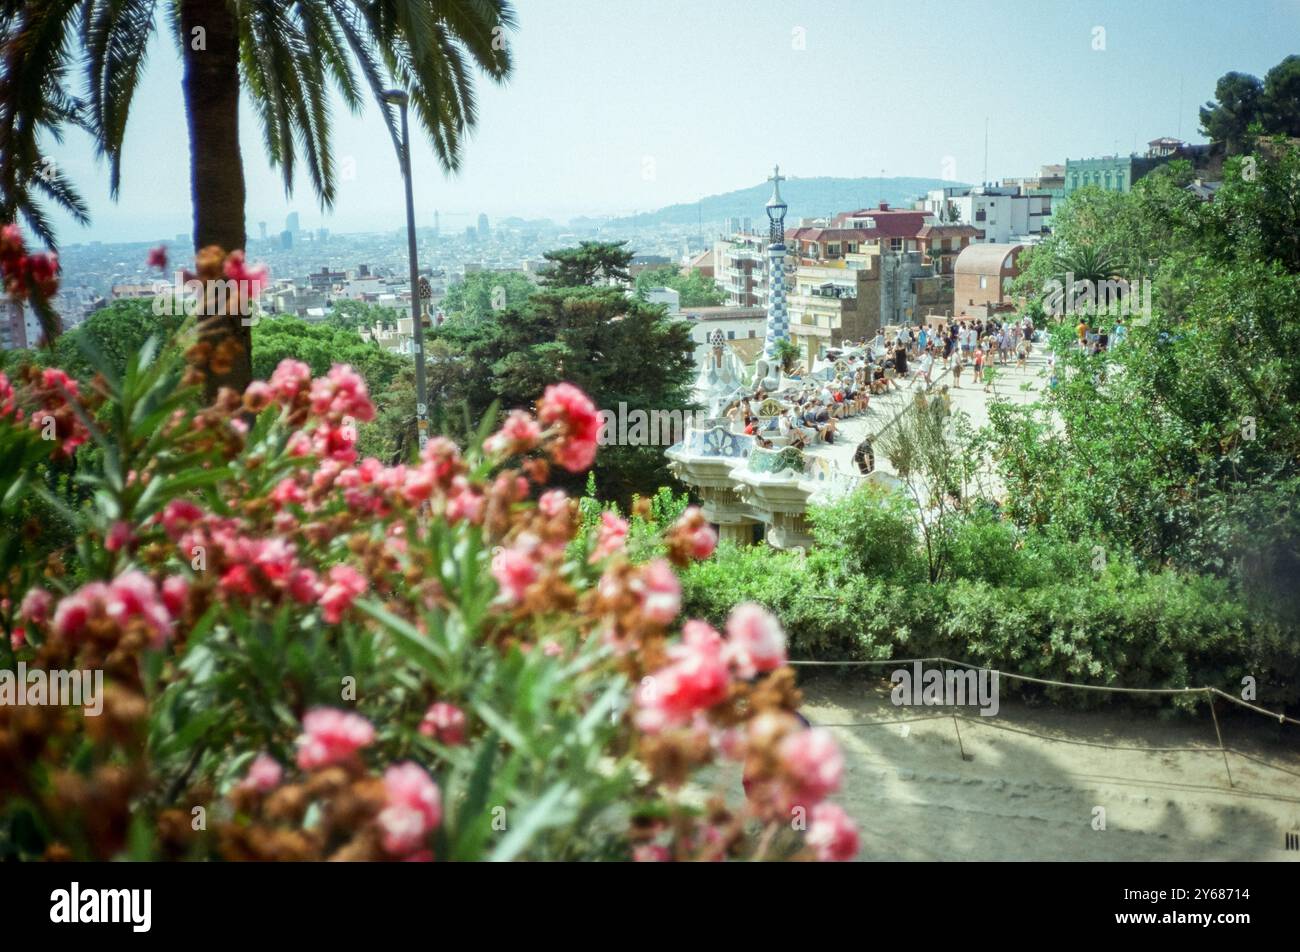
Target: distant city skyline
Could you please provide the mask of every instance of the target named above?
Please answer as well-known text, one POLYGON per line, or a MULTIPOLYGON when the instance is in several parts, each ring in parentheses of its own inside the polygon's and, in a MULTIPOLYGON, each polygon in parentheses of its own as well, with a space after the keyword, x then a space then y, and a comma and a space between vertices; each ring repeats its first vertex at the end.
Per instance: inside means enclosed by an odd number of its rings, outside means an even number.
MULTIPOLYGON (((1198 111, 1223 73, 1234 70, 1261 75, 1286 56, 1300 25, 1298 0, 1221 5, 1208 2, 1070 3, 1000 0, 976 5, 900 0, 881 2, 663 2, 652 5, 611 0, 518 0, 519 31, 507 37, 515 57, 515 75, 504 88, 478 81, 479 128, 464 149, 461 174, 443 176, 426 142, 419 140, 413 156, 418 225, 456 232, 488 219, 630 215, 758 184, 776 160, 794 177, 935 177, 971 182, 1034 174, 1045 163, 1137 149, 1161 135, 1200 141, 1198 111)), ((189 157, 177 54, 169 34, 156 35, 127 130, 120 201, 109 200, 107 174, 85 136, 74 131, 50 152, 80 188, 92 211, 89 229, 54 213, 61 243, 149 241, 188 232, 190 223, 189 157)), ((374 106, 353 117, 336 99, 333 145, 341 176, 334 210, 322 213, 304 175, 290 198, 266 161, 257 117, 244 102, 241 137, 248 188, 246 228, 251 238, 297 211, 304 232, 358 233, 402 228, 402 183, 390 142, 374 106)))

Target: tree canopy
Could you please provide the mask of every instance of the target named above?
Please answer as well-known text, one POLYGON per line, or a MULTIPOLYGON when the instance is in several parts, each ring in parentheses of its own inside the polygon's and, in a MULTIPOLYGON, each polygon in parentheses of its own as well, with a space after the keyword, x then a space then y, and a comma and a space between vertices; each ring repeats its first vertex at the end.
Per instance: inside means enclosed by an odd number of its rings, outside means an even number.
POLYGON ((1217 81, 1214 100, 1206 103, 1200 110, 1202 131, 1214 141, 1225 143, 1230 154, 1245 151, 1253 134, 1300 136, 1300 55, 1293 54, 1287 57, 1269 71, 1263 81, 1252 75, 1234 71, 1227 73, 1217 81))
POLYGON ((716 285, 712 279, 706 276, 698 269, 691 269, 685 273, 675 265, 664 265, 659 267, 646 269, 635 278, 635 288, 642 297, 650 288, 659 287, 671 288, 679 293, 681 307, 699 307, 718 306, 725 302, 726 296, 716 285))
POLYGON ((467 273, 463 279, 452 284, 441 306, 448 318, 464 317, 485 319, 497 311, 522 305, 536 289, 536 285, 524 274, 517 272, 491 272, 482 271, 467 273))
POLYGON ((611 242, 581 241, 578 246, 545 252, 543 256, 551 265, 543 272, 542 285, 551 288, 567 288, 630 282, 628 269, 634 253, 625 249, 626 241, 611 242))
MULTIPOLYGON (((567 379, 589 394, 598 407, 617 413, 621 402, 630 410, 683 411, 690 408, 693 346, 686 323, 665 318, 660 307, 650 306, 615 289, 569 289, 536 292, 524 305, 507 309, 497 321, 446 323, 432 333, 430 342, 429 387, 431 407, 442 416, 433 422, 454 435, 473 433, 495 400, 502 410, 527 407, 548 384, 567 379)), ((659 486, 669 483, 663 446, 609 446, 602 448, 594 470, 603 498, 626 499, 633 493, 652 494, 659 486)), ((570 479, 574 489, 582 488, 582 475, 570 479)))

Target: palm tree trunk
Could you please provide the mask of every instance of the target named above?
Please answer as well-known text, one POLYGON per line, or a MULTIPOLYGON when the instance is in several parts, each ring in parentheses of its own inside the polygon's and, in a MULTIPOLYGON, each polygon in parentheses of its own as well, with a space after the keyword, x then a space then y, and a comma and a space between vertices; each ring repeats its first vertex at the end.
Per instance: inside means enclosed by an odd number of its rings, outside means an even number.
MULTIPOLYGON (((239 139, 239 109, 240 81, 237 24, 228 0, 181 0, 180 13, 185 71, 183 83, 189 132, 195 251, 215 245, 227 252, 244 249, 246 193, 239 139)), ((206 357, 199 360, 206 373, 205 388, 210 401, 222 386, 241 392, 251 380, 251 330, 238 314, 204 314, 200 308, 200 340, 209 345, 206 357)))

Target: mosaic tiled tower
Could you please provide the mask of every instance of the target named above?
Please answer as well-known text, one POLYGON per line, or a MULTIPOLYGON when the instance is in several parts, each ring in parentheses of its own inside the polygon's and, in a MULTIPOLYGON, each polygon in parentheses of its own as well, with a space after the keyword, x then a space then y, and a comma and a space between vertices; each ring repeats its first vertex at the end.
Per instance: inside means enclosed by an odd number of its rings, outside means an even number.
POLYGON ((774 385, 770 381, 779 380, 780 372, 780 360, 776 352, 777 341, 789 340, 789 321, 786 306, 784 282, 784 260, 785 256, 784 229, 784 219, 788 207, 780 194, 779 183, 783 180, 777 164, 769 181, 773 181, 773 194, 766 204, 766 211, 769 221, 768 266, 769 287, 764 352, 763 356, 768 372, 769 389, 774 385))

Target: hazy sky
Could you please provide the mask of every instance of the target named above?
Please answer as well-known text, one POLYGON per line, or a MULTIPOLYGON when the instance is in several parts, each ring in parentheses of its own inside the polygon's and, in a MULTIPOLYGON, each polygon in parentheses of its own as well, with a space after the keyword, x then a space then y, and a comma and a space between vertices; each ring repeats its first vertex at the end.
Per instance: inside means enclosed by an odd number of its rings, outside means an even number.
MULTIPOLYGON (((1261 75, 1290 52, 1300 31, 1300 0, 1120 0, 967 0, 516 0, 515 74, 504 87, 480 84, 480 125, 465 149, 462 173, 445 177, 422 142, 415 152, 417 216, 425 226, 439 208, 444 229, 465 227, 477 214, 567 217, 577 214, 625 214, 756 184, 777 160, 793 176, 911 175, 977 181, 984 177, 985 118, 989 127, 988 178, 1032 174, 1044 163, 1140 147, 1161 134, 1199 140, 1197 110, 1223 73, 1233 69, 1261 75)), ((107 175, 83 136, 73 135, 54 154, 80 185, 94 216, 90 230, 61 223, 61 240, 151 240, 190 231, 188 159, 178 56, 170 36, 156 34, 128 128, 120 201, 108 199, 107 175)), ((357 118, 339 106, 334 127, 335 155, 355 162, 356 176, 340 185, 336 208, 324 214, 304 177, 291 198, 265 159, 257 119, 244 102, 242 140, 249 190, 247 218, 250 235, 264 219, 276 233, 290 210, 298 210, 303 227, 349 231, 401 227, 404 215, 400 176, 390 142, 373 108, 357 118)))

